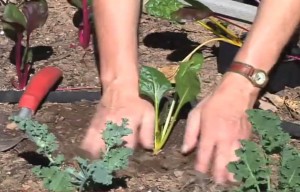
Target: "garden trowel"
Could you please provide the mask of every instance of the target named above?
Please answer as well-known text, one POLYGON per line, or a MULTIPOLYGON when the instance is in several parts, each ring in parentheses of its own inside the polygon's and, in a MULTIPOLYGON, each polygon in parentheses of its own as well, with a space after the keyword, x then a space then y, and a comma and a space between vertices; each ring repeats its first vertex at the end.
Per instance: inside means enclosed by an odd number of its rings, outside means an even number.
MULTIPOLYGON (((31 118, 35 113, 42 102, 49 92, 52 87, 58 82, 62 76, 61 70, 55 67, 45 67, 33 76, 31 81, 27 86, 22 96, 19 101, 19 110, 16 115, 22 118, 31 118)), ((23 140, 29 137, 25 134, 15 137, 13 137, 0 133, 0 152, 6 151, 14 147, 23 140)))

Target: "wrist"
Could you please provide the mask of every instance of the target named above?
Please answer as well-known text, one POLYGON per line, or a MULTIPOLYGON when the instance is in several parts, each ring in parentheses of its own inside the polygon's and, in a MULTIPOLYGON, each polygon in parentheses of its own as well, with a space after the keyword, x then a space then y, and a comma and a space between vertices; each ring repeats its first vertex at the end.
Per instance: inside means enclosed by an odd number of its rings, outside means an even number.
POLYGON ((236 92, 236 94, 245 97, 243 98, 248 98, 254 102, 257 98, 261 90, 260 88, 256 87, 245 77, 239 74, 232 72, 226 72, 223 77, 220 84, 219 85, 219 90, 227 90, 229 89, 235 92, 236 92))
POLYGON ((111 78, 105 79, 106 78, 101 78, 101 84, 103 93, 108 92, 115 91, 113 90, 121 91, 125 94, 124 95, 128 94, 135 95, 139 95, 139 83, 138 76, 133 75, 133 76, 130 77, 126 76, 120 76, 115 78, 111 78))

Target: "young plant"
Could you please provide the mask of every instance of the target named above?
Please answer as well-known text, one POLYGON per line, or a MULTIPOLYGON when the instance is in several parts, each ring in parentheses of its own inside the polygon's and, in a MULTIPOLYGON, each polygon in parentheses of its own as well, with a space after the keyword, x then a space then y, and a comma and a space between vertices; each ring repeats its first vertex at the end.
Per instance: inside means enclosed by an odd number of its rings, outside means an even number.
POLYGON ((247 191, 260 192, 267 191, 265 192, 278 191, 284 192, 293 191, 298 191, 300 184, 300 151, 290 144, 290 137, 287 133, 283 132, 280 126, 281 122, 279 118, 271 112, 254 109, 247 111, 252 127, 259 137, 259 145, 252 141, 243 140, 241 141, 242 147, 236 151, 236 155, 239 157, 239 161, 231 162, 228 166, 228 170, 234 174, 236 180, 242 184, 233 190, 242 192, 247 191), (279 156, 279 165, 274 165, 274 155, 279 156))
POLYGON ((79 44, 85 49, 89 46, 91 33, 92 31, 92 5, 93 1, 91 0, 68 0, 69 3, 73 6, 77 8, 77 12, 75 13, 74 18, 74 23, 78 23, 75 20, 79 20, 78 29, 79 27, 78 36, 79 40, 79 44))
POLYGON ((128 123, 126 119, 123 119, 121 126, 111 122, 107 122, 106 127, 102 134, 102 137, 106 145, 106 149, 102 155, 102 159, 99 159, 92 161, 79 157, 75 157, 74 159, 76 166, 71 166, 64 161, 64 156, 61 154, 57 154, 58 143, 54 134, 49 133, 47 125, 38 123, 38 122, 31 119, 25 119, 15 116, 11 118, 15 122, 16 122, 20 130, 26 133, 28 136, 38 147, 37 152, 45 157, 49 160, 49 164, 46 166, 39 165, 34 167, 32 171, 40 178, 43 180, 44 187, 49 191, 58 192, 72 192, 76 190, 80 191, 97 188, 97 185, 107 186, 111 185, 113 180, 115 171, 126 168, 128 164, 128 159, 131 154, 132 156, 132 149, 124 147, 122 137, 127 136, 133 132, 127 127, 128 123))
POLYGON ((150 98, 154 104, 155 110, 155 139, 154 154, 158 154, 166 142, 176 121, 178 120, 179 114, 184 105, 197 99, 197 97, 200 92, 200 83, 199 79, 197 75, 201 68, 204 59, 202 54, 196 53, 191 57, 189 61, 181 62, 179 66, 179 69, 175 77, 175 88, 171 86, 171 82, 167 79, 163 73, 152 67, 146 66, 142 66, 140 73, 140 88, 141 94, 146 96, 150 98), (166 94, 172 92, 171 96, 167 102, 163 103, 162 100, 166 94), (163 106, 161 107, 162 102, 163 106))
POLYGON ((6 36, 15 42, 15 61, 17 76, 17 85, 14 86, 19 89, 24 89, 27 84, 32 63, 32 50, 30 46, 30 36, 34 30, 44 25, 48 17, 48 6, 46 0, 29 0, 31 1, 26 1, 20 5, 21 7, 16 6, 15 4, 9 3, 5 6, 5 9, 1 20, 3 24, 3 30, 6 36), (24 36, 26 36, 26 44, 25 49, 23 52, 22 43, 24 36))

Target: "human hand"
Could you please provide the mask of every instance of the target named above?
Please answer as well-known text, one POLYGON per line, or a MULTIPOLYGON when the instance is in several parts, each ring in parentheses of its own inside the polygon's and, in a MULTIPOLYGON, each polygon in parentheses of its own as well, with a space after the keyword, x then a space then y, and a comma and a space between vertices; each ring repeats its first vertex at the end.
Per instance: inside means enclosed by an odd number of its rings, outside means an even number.
POLYGON ((107 89, 103 95, 98 105, 98 107, 85 136, 81 146, 82 149, 90 153, 93 157, 97 158, 99 154, 100 150, 105 149, 105 144, 101 137, 101 133, 105 128, 105 124, 107 121, 111 121, 115 123, 120 124, 123 118, 128 119, 128 127, 132 129, 133 133, 128 136, 124 137, 127 147, 134 148, 139 142, 145 149, 152 149, 154 140, 154 109, 152 105, 147 101, 139 97, 138 91, 133 91, 128 89, 124 89, 124 86, 114 86, 107 89))
POLYGON ((247 117, 246 110, 252 108, 258 94, 258 90, 251 85, 245 78, 237 74, 229 73, 224 79, 217 89, 196 106, 190 113, 188 117, 187 124, 182 151, 185 153, 191 150, 196 146, 198 147, 197 152, 197 156, 195 165, 195 169, 206 174, 212 165, 212 175, 216 183, 222 184, 228 181, 234 182, 233 175, 228 172, 227 167, 229 162, 238 160, 235 154, 236 149, 240 148, 240 140, 249 138, 251 134, 251 126, 247 117))

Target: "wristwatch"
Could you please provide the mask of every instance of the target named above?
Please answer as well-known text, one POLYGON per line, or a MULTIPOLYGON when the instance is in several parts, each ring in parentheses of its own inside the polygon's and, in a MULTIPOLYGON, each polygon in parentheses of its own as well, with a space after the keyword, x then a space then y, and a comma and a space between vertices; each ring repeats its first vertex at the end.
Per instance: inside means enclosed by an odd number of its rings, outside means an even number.
POLYGON ((237 73, 245 77, 256 87, 260 88, 264 88, 268 82, 269 78, 266 72, 260 69, 257 69, 250 65, 240 62, 234 61, 229 68, 228 71, 231 72, 237 73))

